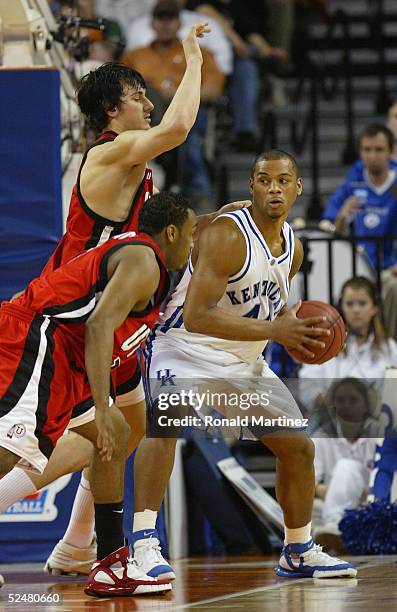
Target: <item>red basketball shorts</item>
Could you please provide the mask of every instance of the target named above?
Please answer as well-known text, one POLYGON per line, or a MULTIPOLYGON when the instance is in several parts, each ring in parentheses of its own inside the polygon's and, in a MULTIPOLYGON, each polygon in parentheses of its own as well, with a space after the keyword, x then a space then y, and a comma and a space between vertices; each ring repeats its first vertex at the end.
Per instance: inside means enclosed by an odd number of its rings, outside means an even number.
POLYGON ((23 463, 40 472, 44 470, 57 441, 68 425, 73 407, 80 403, 84 396, 84 372, 76 369, 69 363, 66 341, 62 331, 48 317, 40 316, 8 303, 3 303, 0 313, 0 446, 20 456, 23 463))

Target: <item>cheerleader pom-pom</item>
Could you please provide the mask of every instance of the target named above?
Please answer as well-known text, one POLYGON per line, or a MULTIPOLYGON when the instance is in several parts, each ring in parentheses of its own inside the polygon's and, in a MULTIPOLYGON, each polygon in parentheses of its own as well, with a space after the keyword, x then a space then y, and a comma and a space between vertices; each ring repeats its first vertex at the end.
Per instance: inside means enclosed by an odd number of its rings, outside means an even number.
POLYGON ((377 501, 371 504, 359 506, 357 509, 346 510, 344 515, 339 524, 342 539, 346 547, 351 553, 359 555, 372 554, 393 554, 397 553, 397 503, 391 503, 387 501, 377 501))

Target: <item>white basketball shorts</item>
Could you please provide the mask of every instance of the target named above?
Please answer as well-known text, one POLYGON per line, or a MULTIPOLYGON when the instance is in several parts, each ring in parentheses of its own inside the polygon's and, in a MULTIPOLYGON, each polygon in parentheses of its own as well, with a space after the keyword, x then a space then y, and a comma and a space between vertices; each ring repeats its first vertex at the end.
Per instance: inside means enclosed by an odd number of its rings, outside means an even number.
POLYGON ((241 362, 234 355, 202 345, 192 344, 182 339, 163 334, 151 337, 143 352, 143 373, 149 413, 147 436, 156 437, 171 437, 179 435, 180 427, 193 426, 201 429, 213 426, 221 426, 224 437, 238 437, 242 439, 259 439, 268 434, 278 432, 288 434, 305 431, 306 423, 292 394, 261 357, 252 363, 241 362))

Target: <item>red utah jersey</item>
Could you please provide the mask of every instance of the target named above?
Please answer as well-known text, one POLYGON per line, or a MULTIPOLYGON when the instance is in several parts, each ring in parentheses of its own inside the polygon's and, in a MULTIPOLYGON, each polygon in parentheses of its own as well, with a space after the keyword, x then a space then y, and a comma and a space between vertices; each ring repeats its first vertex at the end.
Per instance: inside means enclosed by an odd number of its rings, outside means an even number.
POLYGON ((138 231, 138 216, 144 202, 153 195, 153 184, 152 171, 146 167, 144 177, 131 202, 129 217, 124 221, 113 221, 94 212, 86 203, 81 193, 80 184, 80 176, 89 152, 92 148, 115 140, 118 134, 112 131, 105 131, 86 152, 81 163, 76 183, 73 189, 66 226, 66 232, 45 267, 42 273, 48 273, 62 265, 84 251, 102 244, 115 235, 131 231, 138 231))
POLYGON ((110 255, 123 246, 136 244, 149 246, 155 253, 160 270, 160 282, 151 302, 143 312, 131 312, 121 326, 114 333, 113 368, 117 368, 131 358, 135 360, 135 352, 154 325, 159 314, 160 306, 169 290, 169 277, 166 269, 163 255, 160 249, 149 235, 130 232, 108 240, 103 244, 83 253, 58 269, 42 275, 31 282, 23 294, 12 302, 13 307, 49 318, 61 333, 71 361, 78 369, 85 370, 84 348, 85 322, 96 307, 108 282, 107 273, 107 263, 110 255))

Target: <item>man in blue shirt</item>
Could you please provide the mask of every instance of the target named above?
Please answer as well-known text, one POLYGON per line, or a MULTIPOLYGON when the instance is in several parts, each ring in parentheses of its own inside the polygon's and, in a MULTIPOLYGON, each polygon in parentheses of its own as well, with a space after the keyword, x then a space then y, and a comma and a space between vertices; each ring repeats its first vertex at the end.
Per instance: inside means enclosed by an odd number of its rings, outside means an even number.
MULTIPOLYGON (((360 158, 363 163, 354 177, 348 177, 328 200, 322 217, 335 223, 337 233, 343 235, 350 235, 376 237, 397 235, 397 169, 390 167, 390 160, 393 152, 394 136, 388 128, 381 124, 371 124, 364 129, 359 140, 360 158)), ((397 255, 395 241, 384 240, 381 247, 379 264, 382 269, 382 295, 384 303, 384 313, 386 328, 390 335, 397 339, 397 255)), ((376 243, 371 241, 361 241, 372 264, 377 267, 376 243)))

